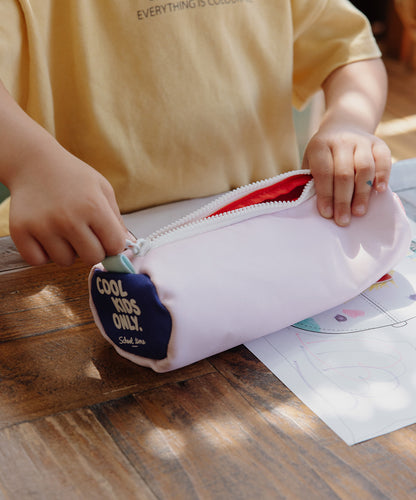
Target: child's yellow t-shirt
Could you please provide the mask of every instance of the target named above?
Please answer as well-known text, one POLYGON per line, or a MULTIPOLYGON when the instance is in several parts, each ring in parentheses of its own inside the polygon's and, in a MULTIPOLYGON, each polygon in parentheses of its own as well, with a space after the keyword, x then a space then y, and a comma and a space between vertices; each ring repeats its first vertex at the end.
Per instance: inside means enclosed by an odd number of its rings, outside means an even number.
POLYGON ((347 0, 122 0, 0 0, 0 78, 24 110, 58 139, 63 146, 102 173, 113 185, 122 213, 180 199, 210 195, 299 167, 299 159, 292 117, 292 105, 301 106, 320 86, 323 81, 334 69, 349 62, 376 57, 380 54, 366 19, 347 0))

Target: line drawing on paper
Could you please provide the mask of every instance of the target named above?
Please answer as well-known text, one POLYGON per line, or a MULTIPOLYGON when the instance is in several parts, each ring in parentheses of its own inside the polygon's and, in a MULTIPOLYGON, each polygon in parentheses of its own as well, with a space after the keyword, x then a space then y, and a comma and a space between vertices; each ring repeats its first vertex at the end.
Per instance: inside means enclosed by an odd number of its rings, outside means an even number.
POLYGON ((416 422, 416 254, 413 250, 394 269, 357 297, 341 305, 250 343, 248 347, 296 394, 323 420, 350 445, 416 422))

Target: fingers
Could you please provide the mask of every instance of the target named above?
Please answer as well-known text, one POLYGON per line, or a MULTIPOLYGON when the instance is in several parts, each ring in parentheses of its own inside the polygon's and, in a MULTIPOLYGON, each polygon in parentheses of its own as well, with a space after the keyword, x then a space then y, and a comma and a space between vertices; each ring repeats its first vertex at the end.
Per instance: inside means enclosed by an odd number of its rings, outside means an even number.
POLYGON ((50 259, 40 243, 33 237, 28 233, 21 230, 13 230, 11 227, 11 236, 20 254, 25 261, 32 266, 44 265, 48 263, 50 259))
POLYGON ((349 224, 352 216, 364 216, 367 212, 372 188, 381 193, 387 189, 391 168, 391 157, 390 150, 384 142, 371 135, 354 134, 350 136, 338 137, 336 141, 318 137, 313 138, 306 149, 302 168, 309 168, 314 178, 317 197, 317 207, 320 214, 326 218, 333 218, 338 225, 345 226, 349 224))
POLYGON ((352 166, 355 171, 354 186, 354 190, 351 205, 351 213, 355 216, 364 216, 367 212, 371 191, 374 183, 375 173, 375 163, 372 151, 367 148, 357 147, 354 153, 352 166))
POLYGON ((317 207, 320 214, 325 218, 329 219, 333 217, 333 163, 332 152, 326 143, 314 138, 308 145, 304 155, 302 168, 310 170, 313 175, 317 197, 317 207))
POLYGON ((68 266, 72 265, 77 256, 85 263, 89 265, 95 265, 109 255, 114 255, 123 251, 128 233, 121 218, 119 211, 112 206, 104 198, 95 209, 90 211, 89 217, 78 217, 72 212, 67 213, 63 210, 49 219, 34 220, 26 219, 15 222, 10 226, 12 238, 23 258, 31 265, 43 265, 51 261, 63 266, 68 266))
MULTIPOLYGON (((64 230, 59 231, 65 241, 70 241, 70 246, 73 250, 74 256, 78 256, 83 262, 90 265, 94 265, 101 261, 107 256, 116 255, 124 250, 127 235, 127 231, 122 220, 117 206, 113 207, 108 205, 105 200, 91 212, 89 218, 80 218, 78 224, 76 219, 67 224, 64 230)), ((59 264, 64 260, 64 265, 71 264, 70 259, 70 251, 66 249, 62 243, 55 240, 53 244, 44 246, 45 250, 52 259, 59 264), (57 251, 62 252, 58 258, 57 251)))
POLYGON ((376 167, 375 170, 375 178, 374 187, 377 192, 383 192, 387 189, 392 166, 392 161, 390 149, 388 147, 383 141, 378 141, 373 147, 373 155, 375 162, 376 167))
POLYGON ((92 224, 90 228, 94 235, 97 243, 97 252, 90 255, 84 254, 81 248, 79 251, 79 255, 84 262, 95 263, 103 260, 105 256, 111 256, 120 253, 124 250, 128 233, 120 216, 118 216, 112 212, 110 217, 106 219, 98 219, 92 224), (98 260, 97 257, 101 249, 101 253, 98 260))
POLYGON ((77 257, 90 266, 102 261, 108 255, 114 255, 124 250, 126 236, 123 228, 119 223, 116 216, 111 224, 108 219, 94 230, 88 226, 81 226, 71 231, 71 235, 61 235, 56 232, 49 232, 38 231, 33 227, 31 232, 19 231, 13 231, 12 236, 14 241, 23 258, 31 265, 43 265, 51 261, 62 266, 71 266, 77 257))
POLYGON ((341 226, 345 226, 349 224, 351 219, 351 206, 354 193, 355 184, 354 171, 351 167, 353 160, 353 152, 352 148, 346 147, 336 149, 333 151, 334 173, 333 177, 334 181, 334 196, 333 200, 334 212, 334 219, 337 224, 341 226))
POLYGON ((56 235, 51 235, 53 236, 46 239, 41 239, 42 243, 39 243, 42 247, 44 251, 47 256, 49 261, 52 261, 61 266, 69 266, 73 264, 76 258, 76 253, 71 244, 66 240, 56 235))
POLYGON ((107 256, 115 255, 123 251, 126 239, 130 239, 130 233, 125 225, 122 217, 112 188, 108 188, 106 191, 104 188, 105 195, 112 213, 110 224, 101 218, 100 217, 94 228, 96 233, 101 235, 104 248, 107 256))
POLYGON ((305 154, 305 158, 303 166, 310 169, 314 178, 317 197, 317 207, 320 214, 326 218, 333 218, 338 225, 344 226, 349 224, 351 217, 351 207, 355 186, 355 178, 353 164, 354 149, 348 144, 341 144, 336 147, 332 147, 328 142, 319 140, 312 140, 308 146, 305 154))

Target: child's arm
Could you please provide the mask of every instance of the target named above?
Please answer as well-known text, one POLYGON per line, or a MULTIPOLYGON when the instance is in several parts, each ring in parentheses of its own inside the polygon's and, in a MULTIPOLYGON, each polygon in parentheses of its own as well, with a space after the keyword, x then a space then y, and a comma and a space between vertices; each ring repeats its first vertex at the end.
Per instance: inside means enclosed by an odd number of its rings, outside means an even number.
POLYGON ((10 233, 22 257, 32 265, 43 264, 51 260, 61 265, 70 265, 77 255, 87 264, 92 265, 102 260, 105 255, 113 255, 123 250, 126 234, 112 187, 102 175, 67 151, 48 133, 25 113, 11 97, 0 81, 0 179, 11 191, 10 224, 10 233))
POLYGON ((389 149, 383 141, 373 135, 382 115, 386 101, 387 79, 384 66, 380 58, 348 64, 334 71, 326 80, 323 85, 326 102, 326 110, 317 133, 311 139, 306 149, 303 162, 303 168, 309 168, 314 176, 318 200, 318 209, 322 216, 329 218, 334 217, 336 224, 343 226, 348 225, 352 215, 359 216, 366 214, 371 188, 383 193, 387 186, 391 168, 391 157, 389 149))

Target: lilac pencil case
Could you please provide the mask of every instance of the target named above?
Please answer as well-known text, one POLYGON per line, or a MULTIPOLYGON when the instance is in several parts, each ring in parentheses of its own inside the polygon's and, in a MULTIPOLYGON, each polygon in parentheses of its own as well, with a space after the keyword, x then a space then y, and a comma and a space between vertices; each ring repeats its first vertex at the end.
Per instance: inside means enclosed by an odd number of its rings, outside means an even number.
POLYGON ((313 180, 309 171, 301 170, 284 174, 231 191, 175 222, 136 242, 131 242, 121 255, 109 258, 92 269, 89 277, 90 305, 98 328, 119 354, 139 365, 150 367, 159 372, 172 370, 278 330, 334 307, 358 295, 390 270, 408 251, 411 237, 408 221, 397 196, 389 190, 382 194, 372 192, 367 216, 353 218, 350 226, 342 228, 318 215, 313 180))

